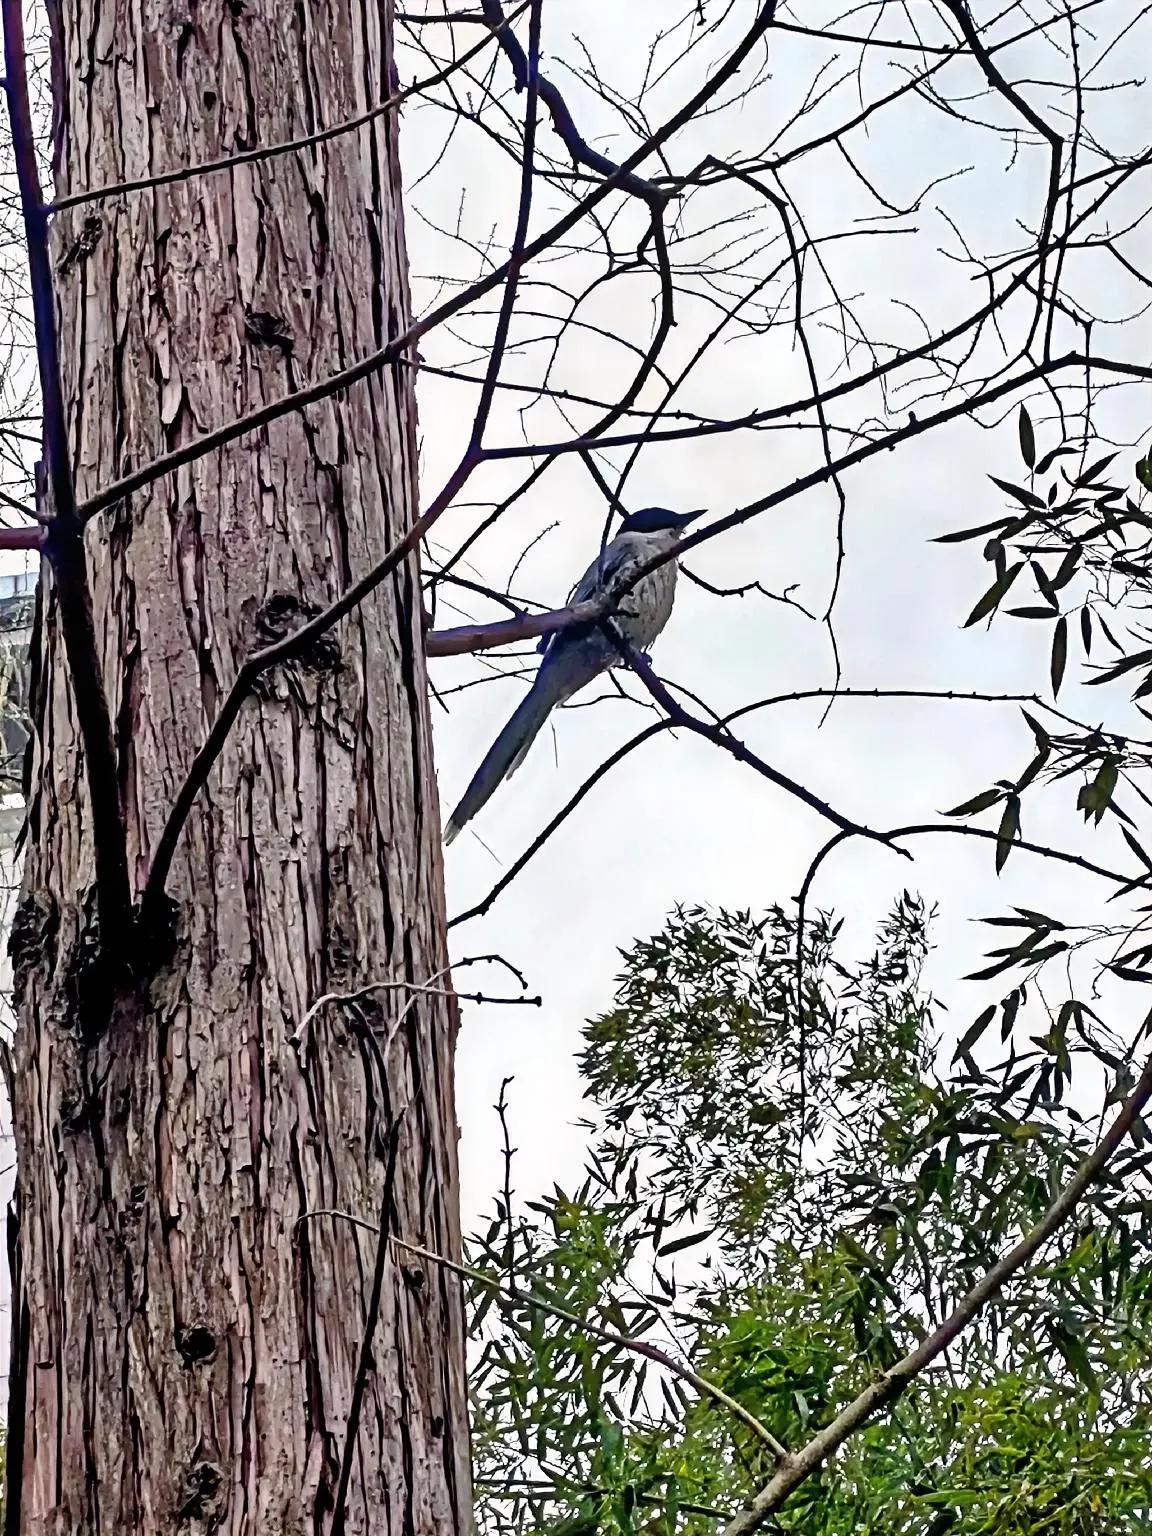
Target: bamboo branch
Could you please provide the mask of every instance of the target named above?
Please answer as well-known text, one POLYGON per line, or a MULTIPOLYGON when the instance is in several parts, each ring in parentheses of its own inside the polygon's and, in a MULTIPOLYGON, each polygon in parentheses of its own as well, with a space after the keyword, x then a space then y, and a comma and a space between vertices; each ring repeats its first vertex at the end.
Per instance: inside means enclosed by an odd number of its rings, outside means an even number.
POLYGON ((1071 1216, 1086 1191, 1105 1171, 1114 1153, 1137 1124, 1152 1095, 1152 1060, 1150 1056, 1135 1088, 1096 1147, 1036 1225, 972 1287, 941 1325, 921 1344, 874 1381, 827 1426, 781 1464, 772 1478, 727 1526, 721 1536, 749 1536, 786 1502, 793 1491, 824 1464, 827 1458, 880 1411, 893 1405, 911 1386, 928 1365, 944 1353, 1012 1277, 1019 1273, 1071 1216))

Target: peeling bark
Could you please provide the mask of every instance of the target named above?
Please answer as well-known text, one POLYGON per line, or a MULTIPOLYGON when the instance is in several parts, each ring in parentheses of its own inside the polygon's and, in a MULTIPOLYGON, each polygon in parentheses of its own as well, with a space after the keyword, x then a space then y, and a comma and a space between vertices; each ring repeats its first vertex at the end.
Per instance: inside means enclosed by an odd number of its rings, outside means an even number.
MULTIPOLYGON (((195 807, 171 875, 172 933, 132 959, 137 979, 98 1007, 92 849, 76 720, 51 593, 43 606, 24 893, 11 944, 22 1017, 10 1068, 17 1150, 9 1533, 213 1532, 289 1536, 329 1532, 375 1249, 370 1233, 304 1211, 335 1208, 378 1219, 389 1133, 401 1117, 391 1229, 448 1256, 459 1252, 452 1062, 456 1015, 447 999, 420 995, 388 1044, 404 995, 376 1014, 329 1006, 296 1044, 292 1032, 315 996, 381 979, 426 981, 445 965, 443 892, 415 563, 408 563, 309 657, 264 679, 195 807)), ((317 149, 60 214, 53 232, 62 354, 79 497, 197 434, 380 347, 409 314, 394 119, 386 118, 317 149)), ((131 873, 137 897, 167 810, 224 693, 248 653, 331 600, 409 527, 416 510, 415 410, 406 370, 395 370, 202 460, 96 519, 86 535, 96 621, 117 739, 131 873)), ((312 131, 374 105, 389 92, 390 5, 324 0, 282 8, 267 0, 56 0, 53 11, 57 196, 312 131)), ((389 1265, 359 1430, 346 1532, 456 1533, 468 1526, 467 1430, 460 1297, 439 1271, 417 1288, 389 1265)))

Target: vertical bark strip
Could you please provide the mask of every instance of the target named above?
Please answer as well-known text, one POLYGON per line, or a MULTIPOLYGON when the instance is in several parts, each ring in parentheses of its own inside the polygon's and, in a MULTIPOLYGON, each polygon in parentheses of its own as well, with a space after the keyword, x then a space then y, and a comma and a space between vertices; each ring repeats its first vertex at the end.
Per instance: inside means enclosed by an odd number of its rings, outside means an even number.
MULTIPOLYGON (((340 1208, 378 1220, 390 1133, 399 1120, 391 1230, 449 1256, 459 1249, 451 1066, 456 1016, 446 999, 421 994, 388 1044, 402 992, 371 1013, 330 1007, 294 1042, 295 1025, 316 995, 381 979, 426 980, 445 965, 443 898, 415 563, 408 563, 302 662, 263 678, 191 818, 171 875, 172 935, 153 935, 110 1019, 93 1005, 94 873, 82 754, 54 599, 45 604, 26 878, 11 943, 22 1016, 11 1071, 19 1167, 9 1530, 29 1533, 214 1532, 293 1536, 329 1531, 375 1256, 373 1239, 345 1221, 297 1221, 306 1209, 340 1208)), ((59 214, 53 236, 64 387, 79 498, 193 436, 380 347, 409 321, 395 120, 388 118, 311 150, 59 214)), ((392 370, 205 459, 94 519, 86 534, 96 627, 115 726, 133 891, 138 896, 165 813, 228 685, 249 652, 286 632, 380 558, 417 515, 415 413, 406 371, 392 370)), ((312 131, 372 106, 388 94, 391 54, 389 1, 56 0, 52 8, 57 196, 312 131)), ((387 1264, 344 1530, 451 1534, 468 1526, 467 1434, 460 1299, 438 1271, 387 1264)))

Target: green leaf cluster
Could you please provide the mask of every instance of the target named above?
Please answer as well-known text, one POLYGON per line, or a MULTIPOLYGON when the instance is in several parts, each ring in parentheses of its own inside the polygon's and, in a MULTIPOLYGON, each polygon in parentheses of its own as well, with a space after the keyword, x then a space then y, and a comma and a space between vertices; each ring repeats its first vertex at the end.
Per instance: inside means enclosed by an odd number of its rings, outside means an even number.
MULTIPOLYGON (((949 1074, 939 1068, 937 1009, 921 985, 930 915, 905 892, 864 962, 846 957, 837 921, 820 915, 799 936, 794 914, 683 909, 623 954, 614 1007, 588 1025, 582 1065, 594 1111, 587 1176, 578 1189, 518 1203, 510 1185, 469 1250, 472 1264, 658 1353, 613 1348, 521 1300, 495 1302, 482 1286, 472 1295, 474 1431, 479 1522, 489 1532, 713 1533, 772 1472, 772 1454, 751 1430, 660 1363, 664 1351, 718 1385, 793 1449, 936 1324, 954 1301, 1040 1214, 1095 1139, 1084 1096, 1113 1091, 1054 1038, 981 1068, 974 1055, 997 1009, 966 1034, 949 1074), (1075 1095, 1054 1093, 1054 1073, 1082 1072, 1075 1095)), ((779 1512, 776 1529, 816 1536, 1099 1536, 1152 1530, 1152 1295, 1150 1149, 1140 1137, 1033 1269, 997 1300, 887 1417, 873 1422, 779 1512)), ((1062 1010, 1065 1038, 1082 1018, 1062 1010)))

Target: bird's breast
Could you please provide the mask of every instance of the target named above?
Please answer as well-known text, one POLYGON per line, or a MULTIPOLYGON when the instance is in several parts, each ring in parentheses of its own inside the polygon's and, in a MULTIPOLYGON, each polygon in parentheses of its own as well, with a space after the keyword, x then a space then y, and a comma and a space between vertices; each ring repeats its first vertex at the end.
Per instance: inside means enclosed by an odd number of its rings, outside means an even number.
POLYGON ((672 609, 675 592, 677 571, 675 561, 669 561, 641 580, 621 605, 620 620, 626 636, 631 643, 641 648, 649 647, 660 633, 667 622, 672 609))

